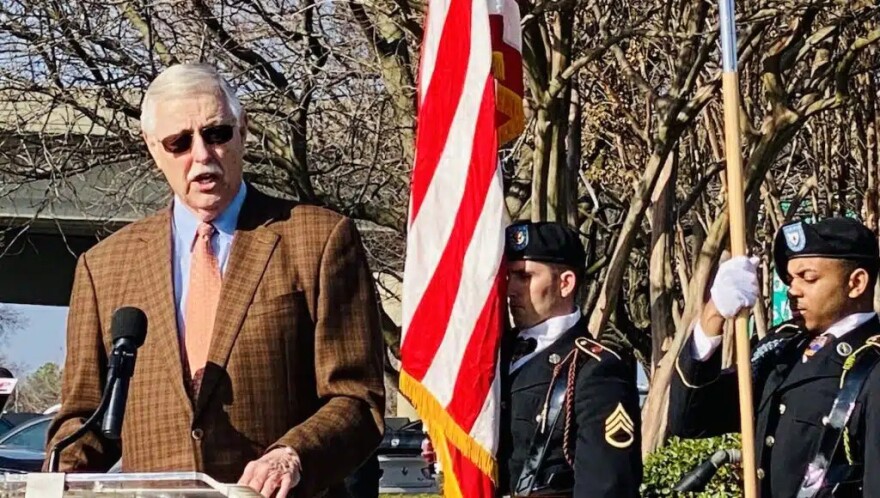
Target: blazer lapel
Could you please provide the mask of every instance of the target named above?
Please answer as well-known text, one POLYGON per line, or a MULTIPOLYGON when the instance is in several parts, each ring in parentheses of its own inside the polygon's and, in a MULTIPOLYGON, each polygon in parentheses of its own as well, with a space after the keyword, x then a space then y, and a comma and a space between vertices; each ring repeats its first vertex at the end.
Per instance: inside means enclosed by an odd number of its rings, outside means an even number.
POLYGON ((172 258, 171 224, 170 209, 165 209, 156 217, 156 227, 144 231, 142 255, 144 259, 140 269, 140 276, 149 309, 147 341, 151 341, 158 351, 158 357, 166 362, 166 371, 171 372, 169 380, 173 385, 173 390, 187 410, 191 410, 191 402, 185 387, 180 343, 173 289, 171 264, 172 258))
POLYGON ((198 396, 195 412, 196 418, 204 407, 218 381, 223 377, 230 354, 256 290, 280 236, 262 226, 272 220, 265 213, 267 199, 249 185, 248 193, 240 214, 229 257, 228 266, 224 275, 218 306, 217 316, 208 355, 208 361, 198 396))

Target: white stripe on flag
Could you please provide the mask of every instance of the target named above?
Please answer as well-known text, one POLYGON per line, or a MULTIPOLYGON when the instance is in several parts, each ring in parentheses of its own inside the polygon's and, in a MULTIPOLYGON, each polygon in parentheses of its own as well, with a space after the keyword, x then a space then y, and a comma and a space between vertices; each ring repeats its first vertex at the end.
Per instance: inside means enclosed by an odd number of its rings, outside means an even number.
POLYGON ((491 41, 488 35, 488 20, 483 2, 475 2, 472 11, 472 45, 462 95, 457 105, 455 116, 452 121, 448 138, 434 175, 428 188, 418 214, 409 229, 403 288, 402 327, 404 338, 408 330, 413 314, 434 274, 449 239, 465 188, 472 151, 477 119, 486 83, 491 67, 491 41))
POLYGON ((522 53, 522 32, 520 24, 521 20, 519 7, 515 0, 501 0, 502 4, 502 9, 501 13, 503 17, 503 32, 502 39, 508 45, 515 48, 518 52, 522 53))
POLYGON ((500 405, 497 403, 501 396, 500 389, 500 371, 499 366, 496 361, 496 375, 489 394, 470 432, 471 437, 481 445, 486 450, 492 454, 496 454, 498 445, 498 422, 500 418, 500 405))
POLYGON ((425 29, 422 48, 419 81, 420 86, 419 91, 419 105, 423 102, 432 78, 439 46, 440 46, 442 33, 451 2, 451 0, 430 0, 429 5, 429 12, 427 16, 427 25, 425 29))
POLYGON ((496 169, 494 177, 489 186, 486 198, 463 262, 462 277, 449 322, 442 341, 434 360, 423 379, 423 385, 428 386, 440 404, 444 407, 451 401, 456 383, 449 379, 457 379, 468 343, 492 290, 502 259, 504 247, 504 224, 506 216, 502 187, 502 178, 500 169, 496 169))

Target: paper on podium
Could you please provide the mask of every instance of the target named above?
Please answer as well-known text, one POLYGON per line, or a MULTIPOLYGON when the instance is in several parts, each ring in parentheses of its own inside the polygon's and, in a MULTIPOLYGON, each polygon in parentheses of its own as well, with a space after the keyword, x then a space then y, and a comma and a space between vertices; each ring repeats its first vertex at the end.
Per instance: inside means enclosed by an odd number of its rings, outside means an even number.
POLYGON ((4 498, 80 498, 91 497, 186 498, 259 498, 259 494, 247 487, 219 483, 205 474, 193 472, 178 472, 174 473, 84 474, 0 474, 0 495, 4 498), (63 491, 58 493, 59 485, 63 491))
POLYGON ((65 476, 63 473, 32 473, 27 475, 25 498, 63 498, 64 494, 65 476))

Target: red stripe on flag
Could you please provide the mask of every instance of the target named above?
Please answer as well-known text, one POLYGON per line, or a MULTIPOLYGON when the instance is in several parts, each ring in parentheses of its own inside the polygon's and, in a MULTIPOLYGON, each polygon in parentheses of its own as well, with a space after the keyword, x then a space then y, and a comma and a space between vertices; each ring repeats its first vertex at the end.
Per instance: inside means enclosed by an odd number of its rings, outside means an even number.
POLYGON ((463 429, 470 433, 474 423, 482 411, 486 399, 490 392, 496 372, 496 359, 502 328, 503 295, 505 295, 506 277, 503 264, 497 275, 488 299, 475 326, 462 361, 461 370, 468 375, 459 375, 456 380, 454 394, 447 410, 463 429))
POLYGON ((494 179, 497 166, 497 144, 494 126, 494 80, 490 75, 485 84, 473 141, 474 144, 464 192, 449 239, 432 277, 413 314, 401 352, 407 373, 416 380, 421 381, 429 368, 444 337, 461 281, 464 258, 484 206, 489 186, 494 179))
POLYGON ((451 0, 442 32, 435 60, 435 65, 425 97, 418 113, 418 130, 416 142, 416 156, 412 177, 410 222, 415 220, 438 165, 440 157, 446 145, 452 122, 459 104, 467 71, 471 41, 471 0, 451 0))
POLYGON ((492 480, 478 468, 453 445, 447 443, 454 473, 463 497, 465 498, 480 497, 491 497, 495 495, 492 480))

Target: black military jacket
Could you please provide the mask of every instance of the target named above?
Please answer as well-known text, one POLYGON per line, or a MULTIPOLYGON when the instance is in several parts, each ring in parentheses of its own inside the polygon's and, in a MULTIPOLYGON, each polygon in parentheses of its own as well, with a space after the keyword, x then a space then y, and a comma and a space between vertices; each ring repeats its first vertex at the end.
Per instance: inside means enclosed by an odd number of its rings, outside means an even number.
POLYGON ((541 415, 555 367, 577 348, 576 339, 587 338, 581 341, 570 421, 570 454, 573 458, 573 468, 566 461, 563 446, 565 415, 563 411, 550 439, 550 447, 538 476, 533 495, 546 494, 593 498, 613 497, 622 498, 637 497, 642 475, 639 405, 634 365, 621 359, 617 354, 589 338, 586 319, 582 319, 549 347, 531 358, 514 372, 508 374, 510 359, 508 347, 502 347, 502 388, 501 433, 498 461, 500 466, 499 489, 500 494, 511 494, 519 478, 541 415))
MULTIPOLYGON (((801 360, 810 340, 806 332, 790 322, 780 325, 754 346, 752 356, 753 395, 755 400, 755 431, 759 484, 763 498, 788 498, 796 496, 809 463, 816 455, 824 422, 838 393, 845 360, 871 337, 880 333, 880 323, 876 316, 862 325, 827 344, 805 363, 801 360)), ((678 375, 673 375, 669 411, 669 433, 688 438, 709 437, 740 430, 737 373, 732 369, 721 371, 721 347, 704 363, 692 358, 692 336, 683 347, 676 364, 678 375)), ((849 467, 854 484, 840 488, 834 496, 880 497, 880 368, 875 368, 864 385, 849 421, 850 456, 855 465, 849 467), (862 481, 862 469, 867 470, 862 481)), ((848 465, 844 445, 840 444, 832 462, 848 465)))

